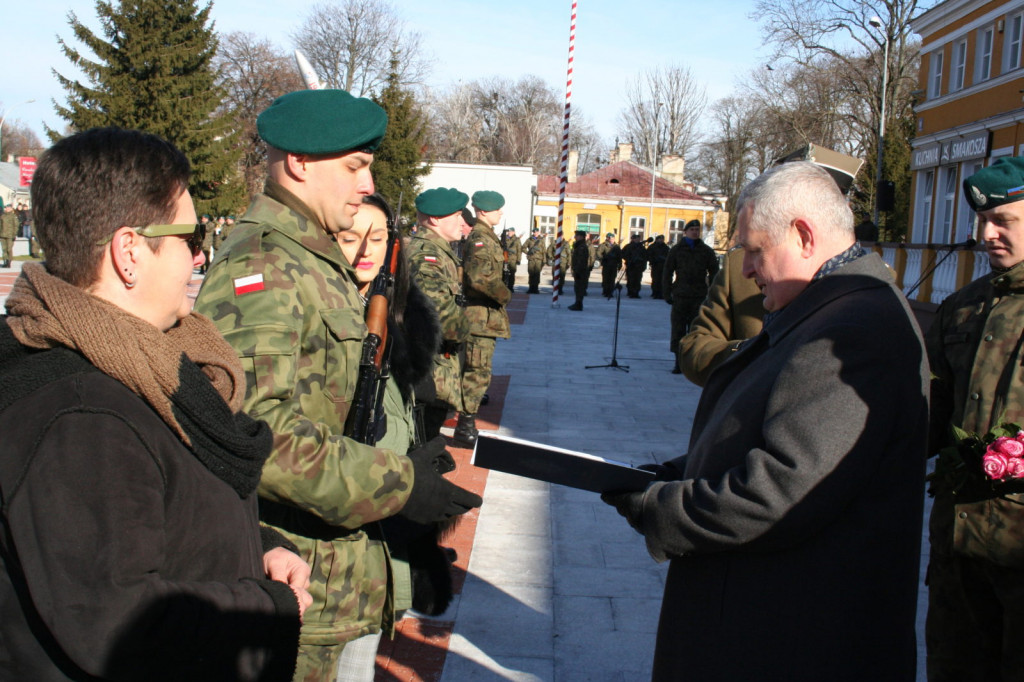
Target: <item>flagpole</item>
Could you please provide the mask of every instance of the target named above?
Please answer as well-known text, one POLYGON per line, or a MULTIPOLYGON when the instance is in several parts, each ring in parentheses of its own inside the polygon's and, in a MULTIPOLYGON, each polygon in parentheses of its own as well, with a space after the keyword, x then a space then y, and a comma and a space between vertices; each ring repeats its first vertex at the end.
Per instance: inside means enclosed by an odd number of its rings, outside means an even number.
POLYGON ((552 274, 553 282, 552 307, 558 307, 559 286, 563 278, 564 269, 562 261, 562 255, 564 242, 563 233, 564 208, 567 188, 569 143, 569 138, 571 111, 571 98, 574 62, 574 50, 578 1, 572 0, 572 5, 567 74, 567 79, 564 114, 560 166, 560 185, 555 255, 552 274))

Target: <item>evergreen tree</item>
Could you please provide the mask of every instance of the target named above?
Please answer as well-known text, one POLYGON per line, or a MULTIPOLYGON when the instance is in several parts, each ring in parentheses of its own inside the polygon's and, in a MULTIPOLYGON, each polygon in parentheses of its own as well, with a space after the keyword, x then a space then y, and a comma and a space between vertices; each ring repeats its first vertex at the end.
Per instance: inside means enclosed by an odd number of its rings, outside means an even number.
POLYGON ((389 114, 386 134, 374 155, 373 172, 376 189, 395 210, 400 210, 408 225, 415 221, 415 211, 414 200, 419 191, 419 178, 429 172, 429 166, 421 166, 425 142, 425 118, 419 110, 411 93, 400 86, 397 54, 393 53, 390 70, 385 87, 379 96, 372 98, 389 114))
MULTIPOLYGON (((87 84, 54 73, 68 94, 67 106, 56 105, 56 110, 76 131, 98 126, 115 126, 137 129, 159 135, 179 147, 191 161, 193 172, 190 188, 198 213, 231 214, 244 205, 246 197, 237 176, 238 152, 232 143, 234 135, 228 117, 213 115, 224 94, 215 84, 215 73, 211 63, 218 44, 209 15, 212 3, 199 10, 194 0, 121 0, 117 3, 96 0, 96 10, 102 25, 101 37, 82 24, 72 12, 68 19, 75 36, 96 56, 95 61, 87 58, 77 49, 59 38, 62 50, 72 63, 84 73, 87 84)), ((49 135, 54 141, 61 136, 50 129, 49 135)))

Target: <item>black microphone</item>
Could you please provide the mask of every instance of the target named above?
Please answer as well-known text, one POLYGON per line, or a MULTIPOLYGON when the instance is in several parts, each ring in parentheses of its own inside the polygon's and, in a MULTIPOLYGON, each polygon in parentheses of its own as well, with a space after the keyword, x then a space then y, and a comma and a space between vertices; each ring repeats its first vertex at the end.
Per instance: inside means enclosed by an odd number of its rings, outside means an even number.
POLYGON ((960 248, 967 250, 974 248, 977 244, 976 240, 972 238, 965 239, 965 241, 948 245, 949 250, 954 250, 960 248))

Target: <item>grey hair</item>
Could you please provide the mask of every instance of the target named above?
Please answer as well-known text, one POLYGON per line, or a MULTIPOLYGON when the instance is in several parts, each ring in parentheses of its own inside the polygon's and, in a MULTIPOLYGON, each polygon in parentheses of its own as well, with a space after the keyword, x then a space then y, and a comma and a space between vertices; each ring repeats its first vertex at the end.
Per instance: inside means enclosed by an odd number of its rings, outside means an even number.
POLYGON ((782 239, 785 231, 792 221, 801 217, 809 219, 828 236, 837 239, 854 239, 854 217, 844 196, 830 174, 818 165, 808 161, 783 163, 770 169, 749 183, 742 191, 737 202, 737 215, 749 202, 753 207, 748 223, 750 230, 767 232, 770 243, 777 244, 782 239))

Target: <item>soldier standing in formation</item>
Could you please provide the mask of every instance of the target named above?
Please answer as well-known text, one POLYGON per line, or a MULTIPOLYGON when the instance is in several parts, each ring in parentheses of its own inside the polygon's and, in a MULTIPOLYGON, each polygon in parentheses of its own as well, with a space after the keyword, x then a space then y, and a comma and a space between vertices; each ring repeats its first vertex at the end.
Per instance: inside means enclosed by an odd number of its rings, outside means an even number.
POLYGON ((523 249, 527 255, 528 263, 528 294, 534 294, 539 293, 539 285, 541 276, 541 272, 545 262, 547 250, 545 243, 545 239, 540 233, 538 228, 534 227, 531 236, 523 245, 523 249))
POLYGON ((510 291, 514 291, 515 276, 519 261, 522 254, 522 245, 518 237, 512 228, 506 228, 503 233, 501 244, 506 255, 505 268, 505 279, 510 291))
POLYGON ((425 439, 430 440, 438 435, 449 410, 462 411, 460 354, 469 336, 469 325, 463 307, 462 282, 459 274, 460 264, 450 244, 460 240, 464 223, 461 211, 467 204, 470 197, 454 188, 435 188, 422 193, 415 199, 418 229, 410 241, 407 252, 411 279, 427 297, 433 301, 439 317, 442 335, 441 345, 434 359, 432 385, 423 390, 417 389, 417 400, 423 404, 423 418, 425 439))
POLYGON ((472 204, 476 213, 476 223, 467 240, 463 263, 466 316, 469 321, 471 335, 467 343, 462 379, 463 410, 460 414, 454 434, 456 441, 468 445, 474 444, 477 437, 475 417, 490 382, 492 371, 492 360, 497 338, 510 338, 510 323, 505 307, 511 297, 511 293, 502 281, 502 268, 504 261, 500 243, 494 229, 500 222, 505 201, 501 194, 491 191, 478 191, 472 195, 472 204))
POLYGON ((480 498, 450 483, 435 471, 434 460, 440 452, 429 443, 405 456, 354 441, 343 434, 355 394, 366 324, 353 268, 344 257, 333 235, 352 226, 355 214, 375 188, 369 167, 386 127, 387 115, 377 104, 338 89, 296 91, 278 98, 257 119, 258 132, 268 147, 268 179, 263 193, 254 198, 239 229, 210 268, 196 303, 196 310, 208 315, 239 355, 246 369, 247 387, 244 407, 251 415, 267 422, 274 434, 274 448, 263 470, 259 488, 261 521, 285 535, 313 568, 309 591, 314 600, 302 623, 295 679, 305 682, 334 681, 341 661, 346 670, 360 670, 359 679, 372 679, 379 633, 394 630, 393 583, 378 521, 398 514, 415 523, 432 524, 479 506, 480 498))
POLYGON ((682 373, 678 360, 679 343, 707 295, 709 286, 719 269, 718 259, 714 251, 701 240, 701 222, 695 219, 688 222, 684 230, 684 238, 670 249, 664 266, 663 287, 666 302, 671 305, 671 328, 670 351, 675 357, 672 374, 682 373))
POLYGON ((586 295, 590 270, 593 264, 587 244, 586 233, 578 229, 575 234, 571 257, 571 264, 574 280, 575 303, 567 307, 570 311, 583 311, 583 299, 586 295))
POLYGON ((642 235, 634 232, 631 236, 631 241, 622 250, 622 256, 625 261, 627 284, 627 294, 629 298, 640 298, 642 277, 647 265, 646 252, 642 235))
POLYGON ((652 278, 651 282, 652 294, 651 298, 656 299, 663 299, 663 279, 664 267, 670 248, 665 242, 664 235, 659 234, 655 238, 654 242, 647 249, 646 254, 647 260, 650 265, 652 273, 652 278))
MULTIPOLYGON (((930 519, 929 603, 926 624, 927 666, 928 680, 938 682, 1020 679, 1024 666, 1024 652, 1016 642, 1024 622, 1024 488, 1015 477, 1012 483, 993 484, 979 461, 954 462, 940 455, 933 478, 934 503, 930 519)), ((932 455, 956 443, 951 426, 982 436, 1003 423, 1024 424, 1024 380, 1021 363, 1024 309, 1024 200, 1024 157, 1004 157, 964 180, 965 198, 978 217, 978 239, 985 244, 992 271, 948 297, 941 305, 925 340, 931 367, 931 436, 928 453, 932 455)))
POLYGON ((2 218, 0 218, 0 246, 2 246, 2 254, 3 262, 1 267, 6 268, 10 268, 13 257, 13 249, 14 243, 18 230, 18 217, 14 210, 13 206, 8 205, 3 208, 2 218))
POLYGON ((621 249, 615 241, 615 234, 608 232, 606 236, 606 240, 598 247, 596 256, 602 267, 602 295, 609 300, 613 296, 615 281, 622 264, 622 254, 621 249))

